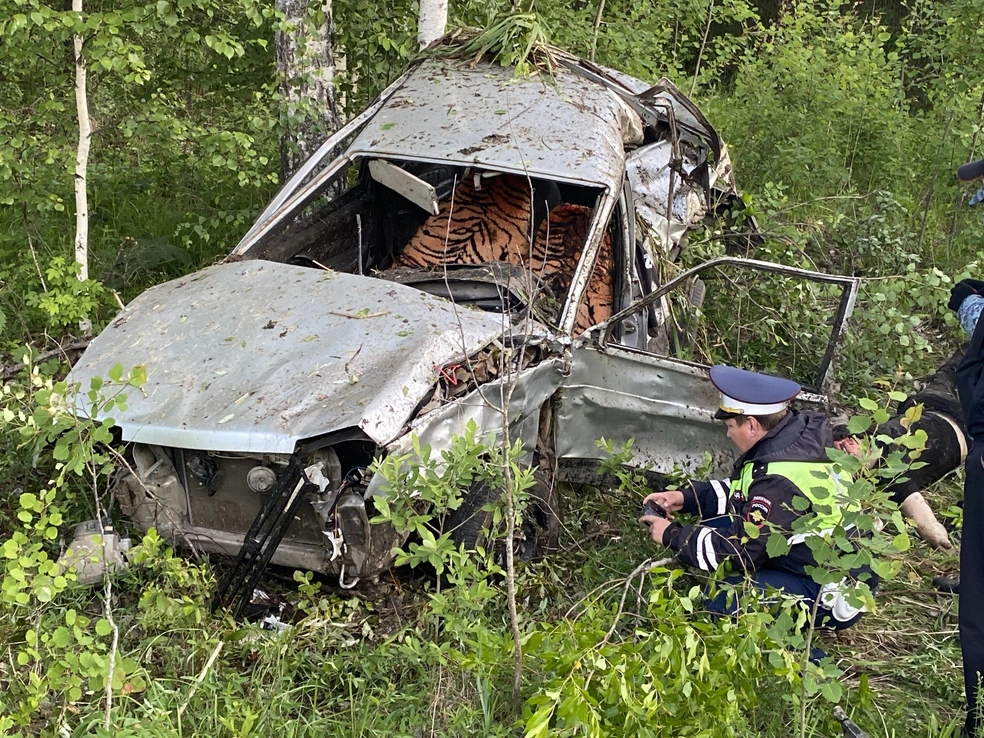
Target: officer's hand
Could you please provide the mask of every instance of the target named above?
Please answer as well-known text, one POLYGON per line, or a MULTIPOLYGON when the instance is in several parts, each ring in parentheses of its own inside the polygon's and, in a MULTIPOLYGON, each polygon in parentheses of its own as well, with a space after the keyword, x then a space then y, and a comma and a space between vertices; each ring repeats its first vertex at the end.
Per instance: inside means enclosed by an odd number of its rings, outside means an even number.
POLYGON ((978 280, 965 279, 957 283, 951 290, 951 295, 948 304, 948 309, 956 311, 967 297, 973 294, 978 294, 984 291, 984 281, 978 280))
MULTIPOLYGON (((652 493, 646 496, 643 501, 643 505, 648 502, 652 502, 658 505, 665 510, 668 514, 677 511, 682 510, 684 499, 683 493, 679 491, 667 490, 652 493)), ((672 515, 667 515, 668 519, 672 519, 672 515)))
POLYGON ((852 436, 848 436, 842 439, 834 441, 834 447, 839 450, 860 458, 862 455, 862 449, 857 439, 852 436))
POLYGON ((650 534, 653 541, 660 545, 663 545, 663 535, 665 531, 670 525, 670 521, 666 519, 650 515, 645 515, 640 518, 640 522, 649 526, 650 534))

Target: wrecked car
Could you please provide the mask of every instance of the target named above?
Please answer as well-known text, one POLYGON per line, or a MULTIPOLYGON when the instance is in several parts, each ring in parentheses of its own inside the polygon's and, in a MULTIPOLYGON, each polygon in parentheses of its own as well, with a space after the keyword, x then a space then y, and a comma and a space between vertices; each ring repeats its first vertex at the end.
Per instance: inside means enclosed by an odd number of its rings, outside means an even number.
POLYGON ((392 530, 369 524, 373 497, 386 492, 383 480, 363 472, 378 457, 410 451, 413 435, 439 452, 471 420, 484 434, 499 434, 505 398, 509 426, 539 470, 537 494, 524 525, 524 546, 541 551, 557 543, 558 481, 590 482, 604 456, 595 441, 634 439, 632 463, 658 473, 695 466, 709 449, 719 467, 730 464, 730 449, 713 416, 717 400, 703 361, 673 353, 681 332, 673 294, 682 290, 691 318, 700 310, 701 275, 727 266, 833 286, 832 312, 822 317, 830 342, 817 337, 802 353, 817 357, 811 397, 819 398, 857 289, 854 280, 726 256, 685 271, 676 265, 690 235, 706 216, 731 206, 738 198, 726 146, 698 108, 666 79, 652 85, 557 51, 552 79, 514 77, 513 71, 487 62, 429 59, 418 62, 324 144, 280 191, 224 262, 148 290, 131 302, 90 345, 70 376, 84 385, 117 364, 145 366, 147 381, 114 416, 131 461, 115 480, 114 493, 123 511, 141 528, 155 527, 180 545, 235 555, 246 569, 271 563, 337 575, 343 587, 387 568, 400 541, 392 530))

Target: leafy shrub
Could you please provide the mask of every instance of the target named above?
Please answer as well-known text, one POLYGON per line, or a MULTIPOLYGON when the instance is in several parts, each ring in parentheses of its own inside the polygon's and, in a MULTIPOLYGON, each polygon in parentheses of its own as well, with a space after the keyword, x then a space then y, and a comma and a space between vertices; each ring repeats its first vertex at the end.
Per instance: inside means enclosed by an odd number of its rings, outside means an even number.
MULTIPOLYGON (((110 424, 98 424, 79 418, 76 402, 79 389, 43 376, 37 369, 29 366, 27 385, 4 384, 2 412, 4 436, 15 437, 38 457, 49 453, 54 461, 51 478, 39 492, 25 491, 18 496, 15 528, 0 548, 2 587, 0 594, 0 627, 11 645, 18 668, 8 671, 6 690, 8 710, 0 719, 3 730, 29 725, 43 704, 47 712, 55 705, 64 710, 81 701, 85 693, 139 691, 144 684, 138 664, 116 652, 118 629, 108 610, 102 618, 81 611, 81 601, 72 602, 75 571, 58 565, 55 545, 68 519, 79 509, 77 480, 88 478, 94 486, 104 482, 112 468, 112 460, 104 445, 111 441, 110 424)), ((94 408, 109 412, 126 404, 120 388, 140 386, 145 376, 139 368, 124 379, 121 365, 111 370, 111 380, 118 389, 108 396, 100 379, 93 380, 91 388, 78 398, 92 415, 94 408)))
POLYGON ((43 292, 32 291, 27 294, 26 301, 28 305, 39 310, 44 315, 44 323, 60 332, 65 330, 85 319, 90 319, 98 315, 99 308, 106 304, 107 293, 102 284, 96 281, 79 279, 81 266, 75 262, 67 263, 64 258, 55 256, 45 271, 46 281, 46 288, 43 292))

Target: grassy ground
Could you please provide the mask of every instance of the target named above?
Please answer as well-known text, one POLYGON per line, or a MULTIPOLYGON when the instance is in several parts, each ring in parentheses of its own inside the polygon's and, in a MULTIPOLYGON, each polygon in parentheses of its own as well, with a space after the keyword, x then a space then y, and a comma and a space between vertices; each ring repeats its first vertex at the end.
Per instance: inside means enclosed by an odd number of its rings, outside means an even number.
MULTIPOLYGON (((898 557, 905 563, 899 576, 882 587, 877 596, 878 609, 845 632, 820 634, 818 643, 846 672, 843 682, 847 689, 841 703, 871 737, 898 738, 905 736, 946 737, 953 721, 963 722, 963 687, 959 641, 957 635, 957 596, 937 591, 931 583, 935 575, 958 577, 958 548, 948 551, 931 549, 913 534, 913 548, 898 557)), ((598 587, 625 575, 633 563, 654 552, 642 533, 614 515, 588 525, 597 528, 565 556, 583 565, 571 584, 598 587)), ((927 497, 936 511, 947 509, 962 496, 962 474, 956 473, 936 485, 927 497)), ((775 724, 767 705, 757 707, 758 720, 778 731, 759 735, 792 735, 789 714, 783 709, 774 710, 775 724)), ((816 704, 810 714, 812 735, 833 735, 828 706, 816 704)), ((631 500, 621 499, 615 508, 624 518, 632 516, 631 500)), ((574 573, 578 564, 557 563, 542 564, 552 570, 565 569, 574 573)), ((960 535, 950 533, 956 544, 960 535)))

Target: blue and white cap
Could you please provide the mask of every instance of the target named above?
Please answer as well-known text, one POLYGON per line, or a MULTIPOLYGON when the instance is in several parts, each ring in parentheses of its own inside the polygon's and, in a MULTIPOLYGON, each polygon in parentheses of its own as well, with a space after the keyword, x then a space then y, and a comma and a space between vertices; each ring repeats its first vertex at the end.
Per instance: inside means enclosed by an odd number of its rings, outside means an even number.
POLYGON ((719 409, 715 417, 719 418, 730 415, 769 415, 785 409, 801 390, 800 385, 793 381, 783 378, 749 371, 725 365, 717 365, 710 368, 710 380, 720 392, 719 409))

